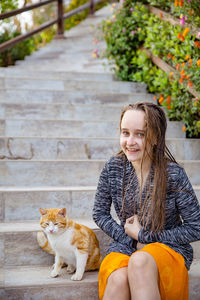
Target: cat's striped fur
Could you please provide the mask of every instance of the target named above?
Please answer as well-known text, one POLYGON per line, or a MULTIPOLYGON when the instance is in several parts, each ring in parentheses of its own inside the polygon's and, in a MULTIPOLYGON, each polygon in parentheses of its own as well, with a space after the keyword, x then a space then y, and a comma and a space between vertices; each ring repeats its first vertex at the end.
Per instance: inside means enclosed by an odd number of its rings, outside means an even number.
POLYGON ((47 252, 55 255, 55 262, 54 267, 51 273, 51 276, 54 277, 58 276, 61 268, 63 264, 67 264, 67 272, 71 273, 75 272, 71 278, 73 280, 81 280, 85 271, 95 270, 99 268, 102 259, 100 254, 99 243, 97 238, 94 232, 89 228, 83 225, 74 222, 66 216, 66 208, 58 209, 44 209, 40 208, 41 217, 40 224, 45 234, 42 232, 38 232, 37 237, 38 242, 40 246, 43 250, 47 252))

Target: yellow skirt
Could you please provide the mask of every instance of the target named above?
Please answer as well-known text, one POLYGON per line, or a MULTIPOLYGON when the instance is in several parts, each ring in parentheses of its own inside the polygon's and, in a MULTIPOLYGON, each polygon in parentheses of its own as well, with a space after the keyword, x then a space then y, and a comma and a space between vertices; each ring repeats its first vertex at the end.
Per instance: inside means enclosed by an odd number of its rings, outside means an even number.
MULTIPOLYGON (((154 243, 146 245, 143 249, 136 251, 143 251, 147 252, 152 255, 156 262, 158 270, 160 295, 162 300, 188 300, 189 294, 189 287, 188 272, 185 266, 184 258, 178 253, 169 247, 163 244, 159 243, 154 243)), ((129 262, 130 256, 124 254, 112 252, 106 256, 102 262, 99 273, 99 299, 102 300, 106 286, 109 275, 114 271, 120 268, 127 267, 129 262)))

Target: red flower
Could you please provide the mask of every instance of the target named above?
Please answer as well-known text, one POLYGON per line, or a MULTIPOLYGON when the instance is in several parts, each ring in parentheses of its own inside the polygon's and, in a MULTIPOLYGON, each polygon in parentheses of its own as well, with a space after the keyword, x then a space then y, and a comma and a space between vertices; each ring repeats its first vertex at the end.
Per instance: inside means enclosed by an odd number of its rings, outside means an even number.
POLYGON ((171 102, 171 96, 168 96, 167 99, 167 101, 166 101, 169 106, 171 102))
POLYGON ((181 73, 181 76, 183 76, 185 72, 185 70, 183 68, 180 73, 181 73))
POLYGON ((188 86, 191 88, 193 84, 192 83, 191 81, 188 81, 188 86))
POLYGON ((179 6, 182 7, 183 7, 183 1, 181 1, 183 0, 179 1, 179 6))
POLYGON ((182 36, 181 33, 178 33, 177 35, 178 39, 181 39, 182 36))
POLYGON ((164 100, 164 98, 161 94, 159 99, 160 100, 158 100, 161 105, 164 100))
POLYGON ((200 48, 200 42, 196 41, 194 43, 196 48, 200 48))
POLYGON ((181 38, 181 41, 183 41, 185 40, 184 36, 181 36, 180 40, 181 38))
POLYGON ((187 130, 185 125, 184 127, 183 125, 182 130, 184 132, 187 130))
POLYGON ((188 33, 190 30, 188 26, 187 29, 186 27, 183 33, 183 37, 185 37, 188 33))

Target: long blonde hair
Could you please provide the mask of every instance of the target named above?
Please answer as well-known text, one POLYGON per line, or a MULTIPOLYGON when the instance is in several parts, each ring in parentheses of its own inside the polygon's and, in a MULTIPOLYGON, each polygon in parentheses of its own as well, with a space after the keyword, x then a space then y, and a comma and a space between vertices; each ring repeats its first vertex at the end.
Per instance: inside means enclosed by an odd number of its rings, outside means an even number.
MULTIPOLYGON (((126 111, 131 110, 139 110, 145 112, 145 127, 144 152, 141 165, 141 173, 142 171, 142 164, 144 160, 144 155, 148 155, 152 163, 154 169, 153 176, 153 190, 149 185, 143 205, 143 208, 140 212, 140 219, 143 224, 145 219, 146 219, 144 227, 149 226, 149 229, 155 232, 162 230, 165 222, 165 210, 166 194, 167 178, 166 174, 167 162, 170 161, 176 162, 166 145, 165 137, 166 133, 167 125, 167 121, 164 112, 161 107, 155 104, 151 103, 141 102, 136 102, 138 103, 128 105, 124 107, 121 113, 120 120, 120 131, 121 129, 121 123, 123 118, 126 111), (150 152, 148 149, 147 144, 150 145, 150 152), (150 200, 150 206, 147 205, 150 200)), ((126 195, 123 190, 123 195, 122 208, 124 207, 124 203, 126 195)), ((126 158, 126 157, 122 150, 117 154, 126 158)), ((142 188, 140 194, 140 205, 142 202, 142 188)))

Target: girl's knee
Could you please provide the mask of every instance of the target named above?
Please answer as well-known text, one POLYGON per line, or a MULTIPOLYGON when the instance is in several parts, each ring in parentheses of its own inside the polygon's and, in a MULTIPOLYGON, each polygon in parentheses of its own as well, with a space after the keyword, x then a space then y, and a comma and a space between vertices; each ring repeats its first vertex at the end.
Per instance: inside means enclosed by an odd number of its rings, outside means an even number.
MULTIPOLYGON (((158 295, 159 295, 158 284, 158 272, 157 265, 153 257, 148 253, 143 251, 139 251, 134 253, 131 257, 129 261, 128 268, 128 278, 130 286, 134 285, 134 289, 139 291, 144 290, 155 290, 157 294, 158 295)), ((156 297, 155 299, 161 299, 156 297)))
POLYGON ((139 252, 135 252, 130 258, 128 266, 128 270, 134 271, 135 272, 139 272, 146 269, 153 269, 157 270, 157 266, 155 261, 154 259, 149 253, 140 251, 139 252))
POLYGON ((127 287, 128 281, 128 279, 127 268, 122 268, 115 271, 110 275, 108 279, 107 284, 111 286, 115 289, 120 289, 120 290, 126 287, 127 287))
POLYGON ((130 291, 129 287, 128 278, 127 267, 123 268, 121 268, 113 272, 109 277, 107 281, 107 284, 103 299, 109 300, 112 299, 116 299, 125 300, 130 299, 130 291))

